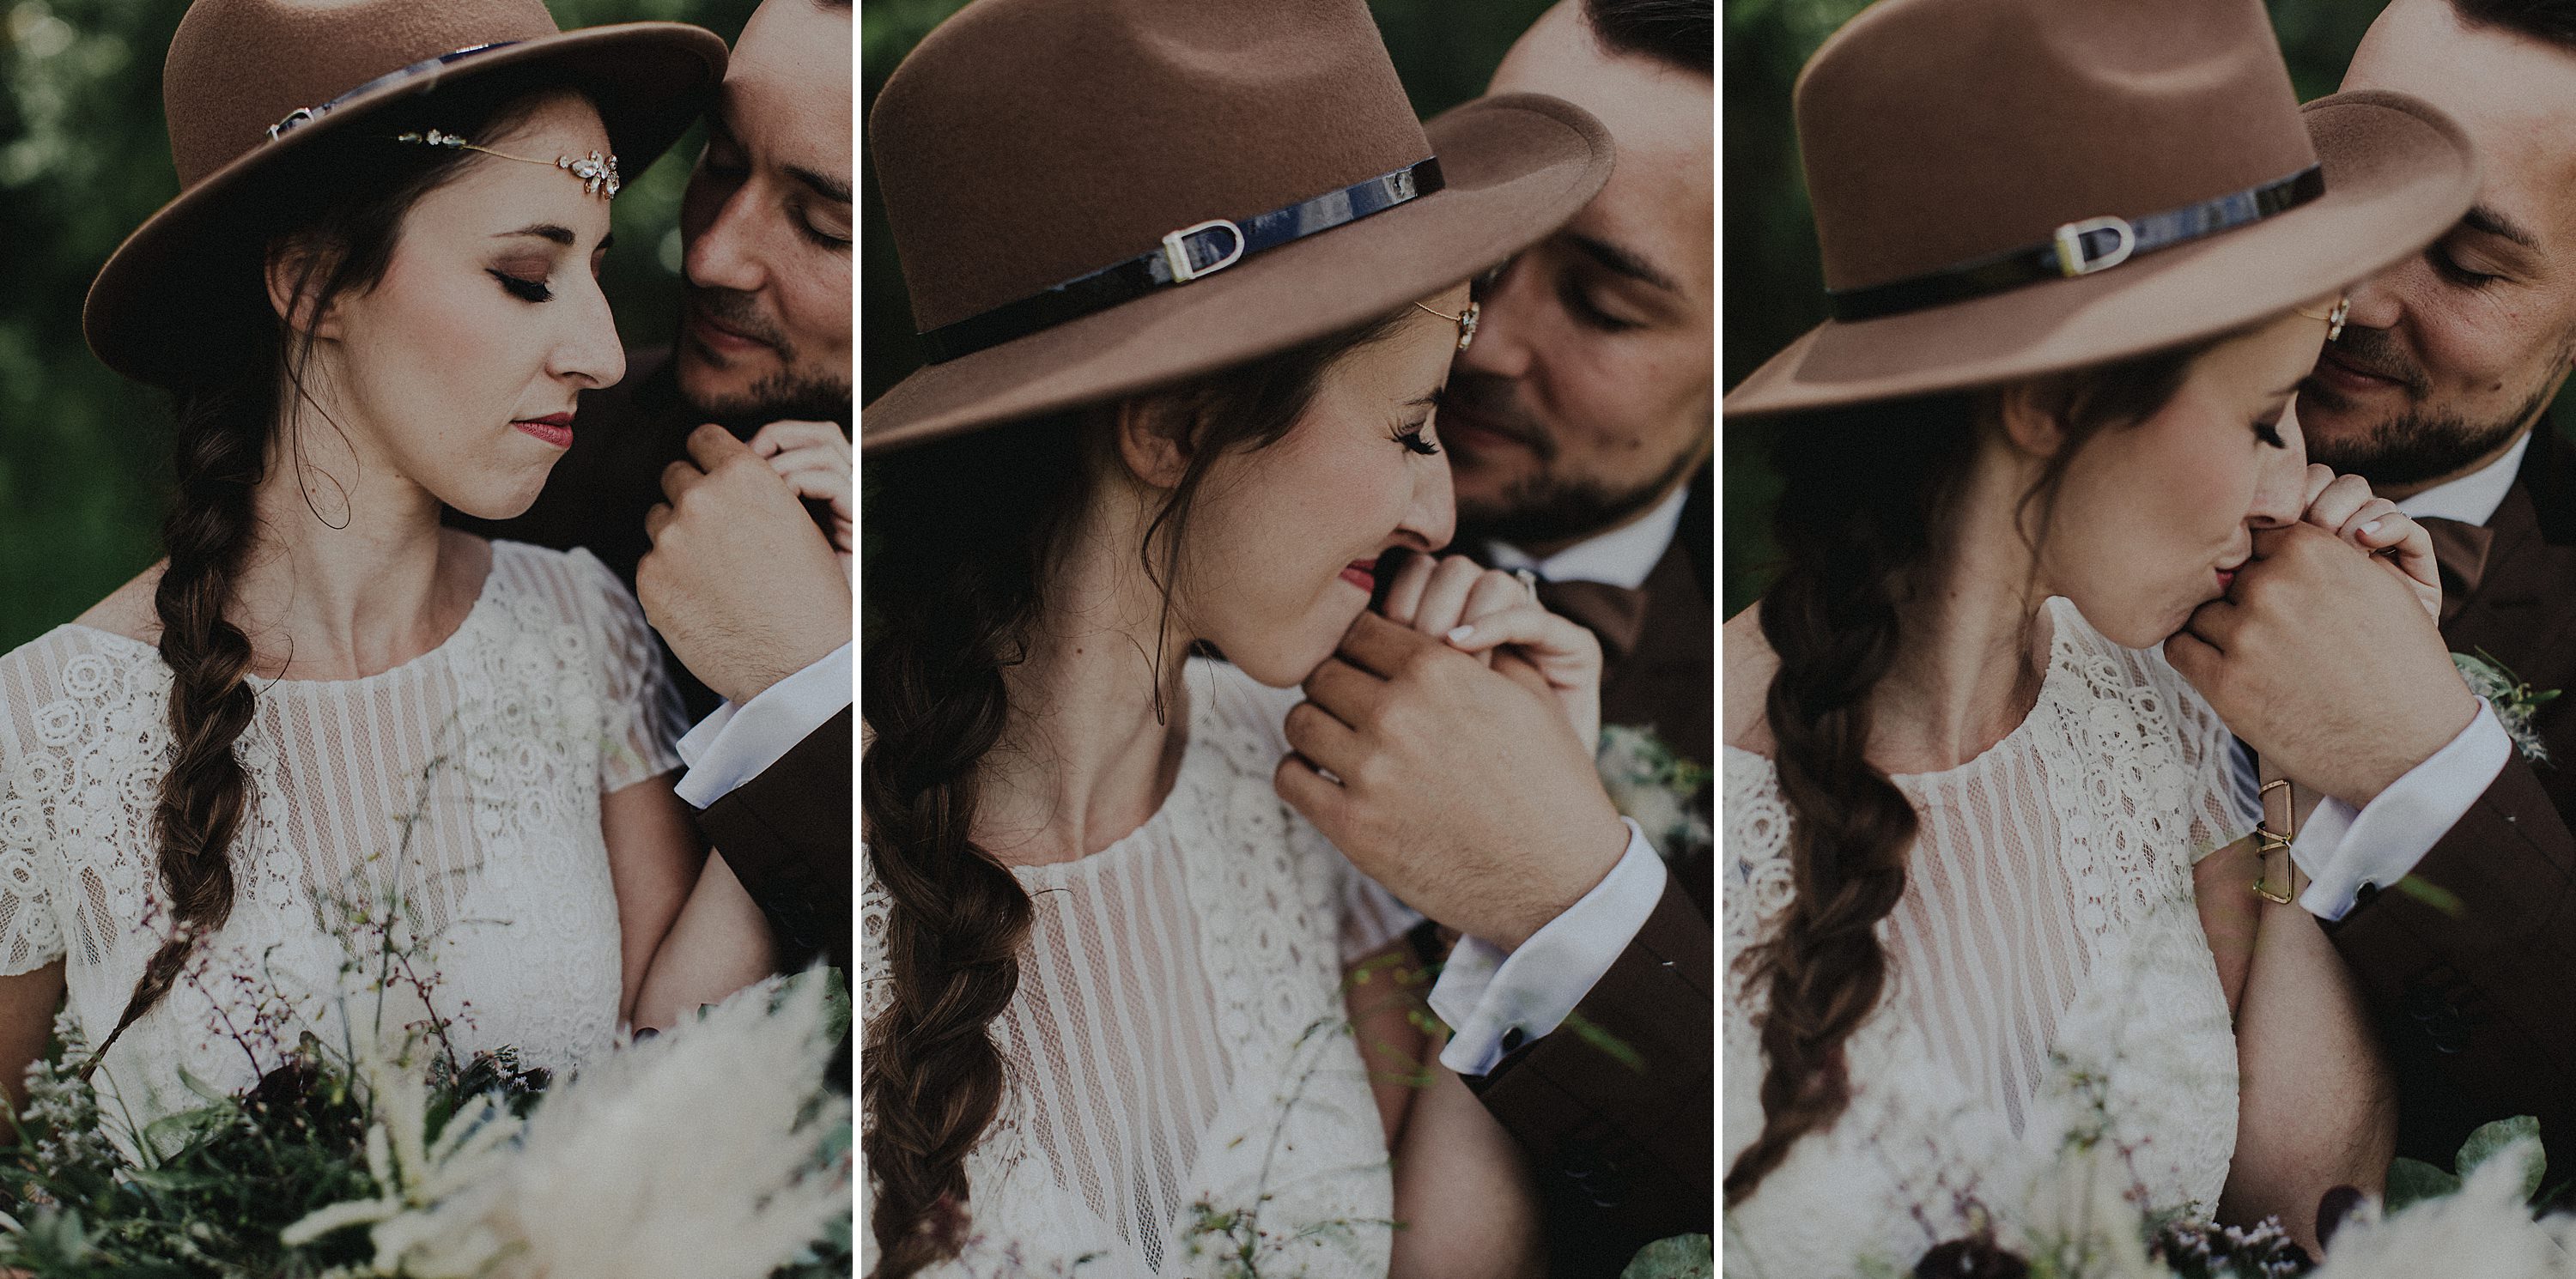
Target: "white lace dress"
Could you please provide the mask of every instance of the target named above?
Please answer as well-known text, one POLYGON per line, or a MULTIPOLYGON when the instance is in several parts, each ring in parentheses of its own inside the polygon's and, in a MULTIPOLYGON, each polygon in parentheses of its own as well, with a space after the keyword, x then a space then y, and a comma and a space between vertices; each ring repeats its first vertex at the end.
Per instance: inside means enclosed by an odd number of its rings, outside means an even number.
MULTIPOLYGON (((1346 1016, 1343 968, 1418 920, 1366 879, 1272 791, 1272 770, 1288 749, 1280 727, 1298 692, 1266 689, 1230 666, 1197 658, 1188 669, 1190 739, 1172 795, 1145 824, 1105 850, 1073 862, 1016 869, 1034 909, 1015 998, 992 1027, 1007 1075, 999 1116, 967 1158, 971 1221, 962 1255, 927 1273, 951 1278, 1274 1275, 1279 1279, 1383 1279, 1389 1262, 1393 1181, 1378 1115, 1346 1016), (1230 1258, 1247 1244, 1258 1252, 1253 1271, 1230 1258)), ((862 1013, 871 1018, 886 1005, 885 893, 862 861, 862 1013)), ((862 1238, 862 1273, 874 1259, 873 1242, 862 1238)))
MULTIPOLYGON (((1832 1128, 1801 1140, 1747 1201, 1726 1214, 1725 1268, 1731 1276, 1849 1276, 1867 1262, 1907 1271, 1929 1245, 1965 1234, 1979 1209, 2011 1229, 2072 1136, 2096 1136, 2154 1207, 2214 1206, 2231 1160, 2237 1123, 2236 1050, 2222 989, 2196 913, 2191 874, 2195 861, 2249 832, 2259 817, 2222 723, 2157 653, 2122 649, 2092 629, 2067 600, 2050 601, 2051 661, 2027 720, 1974 761, 1944 772, 1895 778, 1923 818, 1901 903, 1877 931, 1892 960, 1888 994, 1846 1046, 1853 1101, 1832 1128)), ((1792 897, 1786 805, 1771 761, 1730 747, 1724 756, 1725 1158, 1729 1163, 1760 1131, 1763 1057, 1757 1034, 1768 991, 1748 984, 1742 959, 1792 897)))
MULTIPOLYGON (((524 1064, 569 1069, 610 1048, 618 1023, 621 936, 599 816, 602 795, 673 769, 680 708, 639 610, 621 583, 592 556, 496 541, 488 579, 460 627, 433 651, 380 674, 347 681, 254 680, 257 711, 234 751, 249 775, 249 802, 230 856, 237 882, 229 922, 203 942, 177 987, 115 1042, 100 1070, 103 1112, 141 1125, 199 1103, 184 1078, 233 1092, 253 1084, 307 1030, 336 1045, 350 1016, 398 1027, 437 1013, 459 1051, 516 1047, 524 1064), (394 981, 382 980, 386 939, 413 954, 394 981)), ((170 910, 156 866, 154 808, 168 760, 169 671, 152 645, 86 626, 65 625, 0 658, 0 973, 19 974, 64 958, 71 1013, 93 1045, 114 1028, 145 965, 168 933, 170 910)))

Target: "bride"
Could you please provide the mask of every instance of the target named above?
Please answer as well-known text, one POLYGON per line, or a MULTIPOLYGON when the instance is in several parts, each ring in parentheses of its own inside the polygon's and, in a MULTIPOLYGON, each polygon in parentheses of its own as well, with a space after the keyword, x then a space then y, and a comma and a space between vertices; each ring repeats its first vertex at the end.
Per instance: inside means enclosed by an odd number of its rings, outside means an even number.
POLYGON ((2071 6, 2044 0, 1884 0, 1825 43, 1799 81, 1799 129, 1836 318, 1751 375, 1725 402, 1735 417, 1775 416, 1782 576, 1725 630, 1725 1184, 1728 1268, 1766 1275, 1847 1274, 1866 1261, 1908 1269, 1929 1246, 1991 1224, 2009 1229, 2063 1151, 2089 1149, 2151 1208, 2196 1207, 2234 1222, 2276 1214, 2313 1251, 2320 1194, 2339 1184, 2376 1188, 2390 1155, 2394 1104, 2348 980, 2312 916, 2263 901, 2250 844, 2262 799, 2226 728, 2155 650, 2248 561, 2305 519, 2392 560, 2388 590, 2436 591, 2427 538, 2389 504, 2305 464, 2290 396, 2340 322, 2335 287, 2423 246, 2468 204, 2473 166, 2454 128, 2414 100, 2375 94, 2297 108, 2262 6, 2247 0, 2071 6))
MULTIPOLYGON (((1239 7, 1211 27, 1194 4, 977 0, 923 40, 889 79, 871 115, 871 151, 932 363, 862 413, 869 625, 864 661, 862 1081, 873 1275, 1278 1273, 1335 1276, 1536 1274, 1535 1218, 1511 1143, 1390 998, 1408 916, 1288 809, 1272 788, 1295 686, 1331 654, 1398 553, 1438 549, 1455 522, 1434 413, 1452 356, 1474 332, 1467 280, 1572 215, 1608 175, 1608 139, 1591 118, 1552 98, 1491 99, 1419 125, 1361 0, 1239 7)), ((1507 637, 1554 664, 1572 718, 1597 697, 1598 645, 1493 573, 1470 592, 1484 650, 1507 637)), ((1409 621, 1436 634, 1462 620, 1455 600, 1409 621)))
POLYGON ((699 28, 657 22, 560 34, 537 0, 371 0, 326 7, 261 0, 198 0, 174 37, 164 81, 182 194, 130 238, 98 276, 84 321, 94 351, 120 373, 172 391, 178 415, 177 500, 163 531, 167 558, 73 621, 0 658, 0 973, 0 1070, 15 1101, 67 990, 69 1019, 96 1049, 106 1109, 141 1133, 158 1117, 199 1104, 192 1088, 246 1089, 310 1031, 335 1044, 367 1022, 394 1035, 427 1022, 458 1052, 514 1047, 527 1065, 571 1069, 610 1050, 626 1026, 661 1027, 767 971, 760 913, 694 840, 670 787, 677 704, 636 603, 597 561, 440 529, 442 504, 491 518, 525 509, 569 439, 576 395, 622 375, 621 351, 595 276, 620 166, 645 166, 687 126, 721 77, 723 43, 699 28))

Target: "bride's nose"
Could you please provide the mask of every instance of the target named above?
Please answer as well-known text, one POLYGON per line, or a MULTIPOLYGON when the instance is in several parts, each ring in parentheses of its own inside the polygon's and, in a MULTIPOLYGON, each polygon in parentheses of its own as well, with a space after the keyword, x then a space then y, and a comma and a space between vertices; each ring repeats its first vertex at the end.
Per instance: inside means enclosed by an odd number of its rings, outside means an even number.
POLYGON ((2257 481, 2245 522, 2254 527, 2278 527, 2296 523, 2304 512, 2307 500, 2307 460, 2295 400, 2284 412, 2276 429, 2284 447, 2259 449, 2257 481))
POLYGON ((1454 535, 1456 521, 1453 484, 1447 460, 1443 457, 1416 460, 1434 464, 1411 467, 1414 477, 1411 498, 1398 524, 1398 532, 1420 540, 1419 550, 1432 551, 1445 547, 1454 535))

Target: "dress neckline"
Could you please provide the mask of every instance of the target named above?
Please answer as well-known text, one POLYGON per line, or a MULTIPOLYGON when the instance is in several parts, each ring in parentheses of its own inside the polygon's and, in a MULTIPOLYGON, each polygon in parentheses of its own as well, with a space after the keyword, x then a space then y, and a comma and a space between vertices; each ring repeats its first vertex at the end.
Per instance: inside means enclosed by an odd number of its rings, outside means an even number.
MULTIPOLYGON (((1184 796, 1202 787, 1217 752, 1212 739, 1218 693, 1211 680, 1209 687, 1189 690, 1188 731, 1171 788, 1151 814, 1131 830, 1098 851, 1071 860, 1011 865, 1011 872, 1026 885, 1038 887, 1063 887, 1080 878, 1098 875, 1137 855, 1134 850, 1152 845, 1154 834, 1171 826, 1185 806, 1184 796)), ((1222 664, 1201 656, 1188 659, 1189 672, 1222 670, 1222 664)))
MULTIPOLYGON (((301 687, 323 690, 360 689, 395 680, 440 661, 459 647, 461 642, 497 605, 502 572, 501 559, 506 554, 514 554, 517 544, 496 539, 489 542, 491 554, 475 599, 457 625, 431 648, 385 670, 353 678, 336 680, 249 676, 255 690, 262 693, 301 687)), ((157 644, 107 629, 71 621, 56 628, 96 636, 157 663, 162 663, 157 644)))
MULTIPOLYGON (((1971 772, 2027 738, 2041 718, 2041 712, 2064 693, 2065 683, 2075 675, 2071 658, 2074 628, 2084 624, 2071 602, 2063 597, 2050 597, 2044 604, 2043 615, 2050 630, 2047 646, 2049 656, 2040 687, 2029 710, 2010 730, 1972 757, 1943 770, 1889 774, 1891 780, 1901 784, 1923 785, 1971 772)), ((1767 770, 1776 770, 1777 761, 1770 756, 1721 743, 1721 757, 1733 764, 1738 756, 1767 770)))

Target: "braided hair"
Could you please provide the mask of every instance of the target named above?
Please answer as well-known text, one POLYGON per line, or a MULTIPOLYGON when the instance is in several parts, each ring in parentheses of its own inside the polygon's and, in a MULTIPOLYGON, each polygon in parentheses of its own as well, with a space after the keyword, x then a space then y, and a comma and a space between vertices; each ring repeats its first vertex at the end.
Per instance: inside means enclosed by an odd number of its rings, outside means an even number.
MULTIPOLYGON (((1851 1083, 1843 1053, 1850 1035, 1875 1010, 1886 987, 1890 964, 1876 930, 1902 898, 1919 817, 1910 800, 1868 756, 1873 695, 1904 645, 1909 607, 1931 583, 1983 430, 1998 414, 1995 394, 1960 393, 1802 414, 1770 424, 1774 465, 1783 482, 1773 524, 1784 567, 1761 601, 1760 629, 1779 661, 1764 703, 1781 790, 1791 817, 1788 846, 1794 894, 1769 937, 1744 957, 1769 1003, 1759 1031, 1766 1064, 1760 1089, 1764 1127, 1729 1167, 1722 1186, 1729 1207, 1747 1198, 1802 1137, 1831 1125, 1850 1102, 1851 1083)), ((2104 430, 2133 426, 2158 412, 2180 389, 2191 364, 2214 340, 2044 380, 2035 388, 2038 405, 2061 424, 2066 438, 2021 501, 2022 528, 2044 532, 2050 526, 2065 468, 2084 444, 2104 430)))
MULTIPOLYGON (((1010 715, 1005 670, 1023 660, 1063 546, 1109 460, 1115 404, 1014 423, 872 459, 862 519, 868 589, 862 694, 871 743, 861 766, 862 811, 869 862, 889 901, 884 1010, 866 1026, 861 1087, 866 1121, 862 1144, 874 1194, 873 1229, 880 1251, 877 1279, 905 1279, 962 1247, 969 1205, 964 1159, 995 1115, 1004 1089, 1003 1061, 987 1030, 1015 994, 1032 907, 1016 877, 973 839, 980 762, 1002 742, 1010 715)), ((1298 422, 1338 359, 1395 331, 1401 313, 1154 394, 1145 410, 1182 425, 1189 435, 1189 465, 1137 547, 1146 575, 1162 591, 1165 628, 1192 510, 1216 458, 1277 443, 1298 422)))

